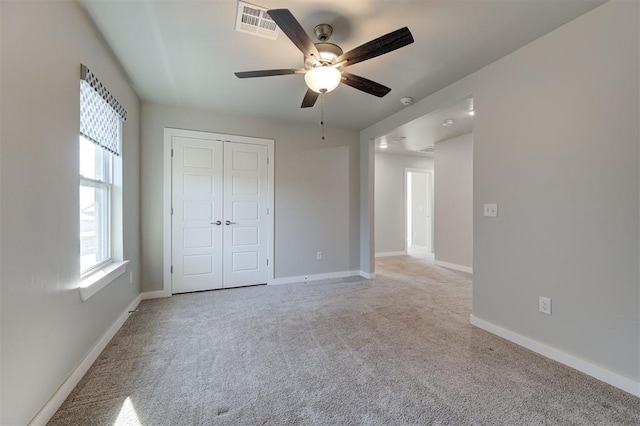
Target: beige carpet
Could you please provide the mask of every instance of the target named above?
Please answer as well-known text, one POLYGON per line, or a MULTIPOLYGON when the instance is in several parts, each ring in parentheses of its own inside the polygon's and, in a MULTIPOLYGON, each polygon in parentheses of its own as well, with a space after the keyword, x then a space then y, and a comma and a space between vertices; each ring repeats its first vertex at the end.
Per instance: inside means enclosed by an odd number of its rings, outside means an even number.
POLYGON ((381 259, 377 279, 257 287, 198 293, 142 302, 53 418, 51 425, 210 425, 322 425, 531 424, 563 424, 586 425, 640 424, 640 399, 469 325, 471 286, 469 276, 433 266, 424 261, 407 257, 381 259))

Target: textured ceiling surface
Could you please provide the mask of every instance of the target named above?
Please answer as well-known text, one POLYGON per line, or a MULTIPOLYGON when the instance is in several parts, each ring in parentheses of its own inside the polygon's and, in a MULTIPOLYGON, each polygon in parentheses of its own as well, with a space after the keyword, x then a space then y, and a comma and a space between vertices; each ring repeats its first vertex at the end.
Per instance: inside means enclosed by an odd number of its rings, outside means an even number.
MULTIPOLYGON (((405 26, 413 33, 415 43, 396 51, 349 67, 348 71, 389 86, 392 90, 385 98, 377 98, 344 85, 325 96, 326 122, 329 126, 361 130, 402 109, 400 98, 410 96, 419 100, 479 69, 601 4, 603 0, 299 0, 251 0, 266 8, 289 8, 315 42, 312 29, 319 23, 330 23, 335 29, 330 41, 339 45, 346 51, 377 37, 405 26)), ((320 116, 320 101, 313 108, 301 109, 300 104, 306 88, 302 74, 240 80, 233 75, 235 71, 303 67, 302 54, 283 33, 275 41, 235 31, 237 0, 163 0, 109 1, 79 0, 121 63, 141 100, 174 106, 237 113, 286 121, 316 123, 320 116)))

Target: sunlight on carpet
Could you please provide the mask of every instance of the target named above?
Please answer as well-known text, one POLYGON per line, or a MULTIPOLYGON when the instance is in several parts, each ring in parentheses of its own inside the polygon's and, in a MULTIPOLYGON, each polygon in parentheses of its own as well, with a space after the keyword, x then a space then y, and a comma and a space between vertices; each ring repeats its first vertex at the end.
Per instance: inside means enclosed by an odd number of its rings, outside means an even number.
POLYGON ((142 426, 134 407, 130 397, 127 397, 125 400, 113 426, 142 426))

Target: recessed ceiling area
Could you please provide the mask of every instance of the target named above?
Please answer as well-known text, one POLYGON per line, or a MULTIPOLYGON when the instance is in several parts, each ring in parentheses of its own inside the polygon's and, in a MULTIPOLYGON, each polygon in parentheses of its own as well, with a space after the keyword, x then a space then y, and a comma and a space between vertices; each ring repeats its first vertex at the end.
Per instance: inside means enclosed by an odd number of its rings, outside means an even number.
MULTIPOLYGON (((406 26, 411 30, 415 43, 382 56, 348 67, 349 71, 389 87, 392 91, 383 98, 377 98, 342 84, 325 98, 325 123, 330 126, 360 131, 404 108, 399 99, 409 96, 420 100, 598 6, 606 0, 525 0, 515 1, 493 0, 474 1, 462 0, 319 0, 311 2, 300 0, 252 0, 267 9, 286 8, 293 13, 309 36, 315 40, 314 27, 322 22, 334 27, 330 41, 347 51, 377 37, 406 26)), ((300 123, 318 123, 319 107, 300 109, 300 100, 306 89, 303 75, 287 75, 256 79, 237 79, 234 72, 262 69, 298 68, 304 65, 302 54, 283 33, 275 41, 235 31, 237 0, 195 1, 105 1, 79 0, 104 37, 131 80, 133 88, 143 101, 194 109, 200 109, 300 123)))
POLYGON ((426 149, 433 148, 438 142, 472 132, 474 116, 469 113, 474 110, 473 98, 467 98, 455 104, 441 109, 424 116, 398 127, 388 134, 377 137, 374 142, 376 151, 379 152, 409 155, 430 156, 433 154, 422 152, 426 149), (451 125, 442 125, 447 120, 454 121, 451 125), (385 143, 388 148, 381 148, 385 143))

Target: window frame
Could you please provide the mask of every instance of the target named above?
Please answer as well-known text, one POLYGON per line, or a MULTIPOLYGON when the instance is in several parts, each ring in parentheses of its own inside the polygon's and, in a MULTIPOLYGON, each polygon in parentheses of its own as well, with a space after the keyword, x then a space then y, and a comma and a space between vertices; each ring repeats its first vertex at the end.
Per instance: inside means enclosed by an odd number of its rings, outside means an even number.
MULTIPOLYGON (((81 278, 85 278, 104 266, 113 261, 113 253, 112 249, 113 245, 112 222, 112 203, 111 199, 112 189, 112 184, 97 180, 81 177, 79 185, 79 188, 86 187, 90 187, 98 190, 102 190, 106 193, 100 196, 104 198, 104 202, 100 204, 100 213, 97 212, 98 204, 96 202, 96 214, 100 214, 101 217, 106 217, 106 220, 100 222, 100 235, 107 235, 104 245, 104 247, 98 247, 99 252, 107 253, 103 260, 96 263, 84 270, 81 269, 81 278)), ((99 242, 104 240, 100 237, 99 242)), ((98 235, 97 229, 95 234, 98 235)), ((79 236, 82 240, 82 235, 79 236)))
MULTIPOLYGON (((107 255, 104 259, 94 264, 90 267, 84 270, 80 269, 80 278, 83 280, 101 270, 106 266, 114 262, 114 228, 113 224, 114 220, 114 203, 113 199, 114 189, 114 154, 80 133, 78 150, 84 138, 87 142, 95 145, 95 149, 101 150, 102 161, 101 168, 103 179, 97 179, 86 177, 80 173, 78 187, 79 191, 83 186, 103 190, 106 192, 105 201, 106 206, 101 207, 102 212, 107 219, 102 225, 101 232, 107 235, 106 242, 106 247, 100 248, 105 250, 107 255)), ((121 146, 122 140, 122 122, 118 119, 118 142, 121 146)), ((79 237, 81 242, 82 236, 82 232, 79 228, 79 237)), ((82 248, 80 244, 80 255, 82 255, 82 248)), ((80 160, 78 164, 80 167, 80 160)))

